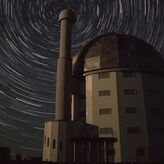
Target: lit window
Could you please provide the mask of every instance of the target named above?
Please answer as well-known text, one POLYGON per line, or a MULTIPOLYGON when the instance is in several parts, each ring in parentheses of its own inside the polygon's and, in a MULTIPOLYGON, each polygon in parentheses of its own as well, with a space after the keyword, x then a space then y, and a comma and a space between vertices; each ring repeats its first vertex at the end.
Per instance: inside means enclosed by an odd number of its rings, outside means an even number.
POLYGON ((106 96, 111 95, 111 91, 109 90, 102 90, 100 91, 99 92, 99 96, 106 96))
POLYGON ((137 109, 134 107, 127 107, 126 106, 125 111, 127 114, 132 114, 137 113, 137 109))
POLYGON ((109 134, 113 135, 113 129, 111 128, 100 128, 100 134, 109 134))
POLYGON ((128 127, 127 130, 128 133, 131 134, 136 134, 141 133, 141 128, 139 127, 128 127))
POLYGON ((102 72, 98 74, 98 79, 102 79, 109 78, 110 77, 110 73, 108 72, 102 72))
POLYGON ((107 114, 112 114, 112 109, 110 108, 101 108, 103 109, 99 109, 99 113, 100 115, 107 114))
POLYGON ((125 95, 133 95, 137 94, 137 91, 134 89, 125 89, 124 92, 125 95))
POLYGON ((123 77, 136 77, 136 73, 132 72, 123 72, 123 77))

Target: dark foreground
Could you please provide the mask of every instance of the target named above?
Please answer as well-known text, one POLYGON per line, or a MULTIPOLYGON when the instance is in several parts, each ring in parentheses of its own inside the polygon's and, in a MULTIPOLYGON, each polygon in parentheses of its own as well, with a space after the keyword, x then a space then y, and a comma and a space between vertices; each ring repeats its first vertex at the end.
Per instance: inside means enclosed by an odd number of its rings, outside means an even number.
MULTIPOLYGON (((7 161, 0 161, 0 164, 67 164, 67 162, 63 163, 45 162, 41 161, 29 160, 9 160, 7 161)), ((129 163, 114 163, 117 164, 137 164, 137 162, 131 162, 129 163)), ((84 162, 78 162, 74 163, 68 163, 71 164, 76 164, 81 163, 79 164, 86 164, 84 162)), ((157 164, 155 163, 161 164, 159 163, 163 164, 164 162, 151 162, 153 164, 157 164)), ((94 162, 95 163, 90 162, 86 163, 87 164, 97 164, 94 162)), ((144 162, 147 163, 151 163, 149 162, 144 162)))

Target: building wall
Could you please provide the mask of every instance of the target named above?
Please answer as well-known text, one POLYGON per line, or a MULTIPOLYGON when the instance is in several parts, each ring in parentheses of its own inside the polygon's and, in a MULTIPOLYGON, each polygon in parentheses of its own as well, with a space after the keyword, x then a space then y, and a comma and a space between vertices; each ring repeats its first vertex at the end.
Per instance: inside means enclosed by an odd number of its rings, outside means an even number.
POLYGON ((57 160, 57 152, 55 150, 57 146, 56 143, 52 143, 55 142, 57 141, 54 139, 58 138, 57 135, 59 134, 55 133, 55 130, 58 131, 58 127, 60 127, 55 125, 53 121, 49 121, 45 123, 44 132, 44 136, 43 151, 43 161, 55 161, 56 158, 57 160))
POLYGON ((125 75, 121 72, 110 72, 108 78, 107 73, 103 73, 91 74, 86 76, 86 108, 87 112, 86 119, 87 122, 92 123, 100 127, 99 133, 100 137, 115 136, 118 140, 115 145, 115 162, 126 161, 143 161, 147 160, 148 143, 147 136, 147 129, 145 112, 144 103, 144 97, 142 85, 142 77, 140 73, 134 74, 134 76, 131 74, 125 74, 125 75))
POLYGON ((122 161, 147 161, 148 159, 147 155, 148 151, 148 145, 147 128, 144 99, 144 93, 142 81, 142 74, 140 73, 120 72, 117 72, 117 79, 118 93, 119 115, 120 128, 121 146, 122 161))
POLYGON ((164 135, 164 84, 164 77, 154 74, 143 74, 142 77, 143 81, 144 95, 145 106, 147 118, 147 124, 149 140, 149 150, 150 159, 153 161, 164 161, 163 153, 164 151, 164 139, 163 141, 164 135))
MULTIPOLYGON (((82 148, 80 145, 79 150, 78 149, 73 152, 74 147, 73 140, 74 138, 78 139, 83 138, 97 138, 98 136, 98 127, 93 125, 84 123, 85 122, 69 121, 49 121, 45 123, 44 136, 43 155, 43 161, 63 162, 76 162, 75 156, 76 156, 78 160, 80 157, 82 155, 77 153, 80 152, 82 148), (55 140, 55 144, 54 142, 55 140)), ((85 161, 88 159, 82 159, 85 161)), ((113 145, 113 143, 110 144, 113 145)))
POLYGON ((101 130, 101 137, 113 136, 117 138, 118 140, 115 145, 115 157, 116 161, 121 161, 121 155, 120 150, 121 152, 120 141, 119 121, 118 108, 118 101, 116 77, 116 74, 117 73, 113 72, 109 74, 110 78, 99 78, 97 74, 90 75, 86 76, 86 122, 94 124, 100 127, 99 134, 101 130), (110 113, 108 114, 102 114, 103 112, 100 115, 100 110, 107 109, 111 110, 111 114, 110 111, 106 113, 110 113), (106 91, 104 90, 109 90, 110 94, 108 92, 106 96, 99 96, 99 94, 104 94, 100 91, 106 91))
POLYGON ((74 80, 73 83, 72 91, 73 89, 72 99, 71 110, 72 120, 75 121, 86 122, 86 95, 85 80, 83 76, 81 77, 73 77, 74 80))
MULTIPOLYGON (((72 131, 72 129, 70 128, 71 122, 61 121, 49 121, 45 123, 44 134, 44 138, 45 140, 43 150, 43 161, 52 161, 57 162, 57 161, 61 162, 65 162, 65 160, 71 161, 69 160, 73 157, 70 156, 72 148, 71 147, 68 142, 69 138, 70 140, 70 135, 75 134, 72 131), (68 151, 68 144, 70 147, 70 151, 68 151), (69 131, 67 129, 68 127, 69 131), (72 134, 70 133, 72 132, 72 134)), ((76 125, 74 125, 75 127, 76 129, 76 125)))

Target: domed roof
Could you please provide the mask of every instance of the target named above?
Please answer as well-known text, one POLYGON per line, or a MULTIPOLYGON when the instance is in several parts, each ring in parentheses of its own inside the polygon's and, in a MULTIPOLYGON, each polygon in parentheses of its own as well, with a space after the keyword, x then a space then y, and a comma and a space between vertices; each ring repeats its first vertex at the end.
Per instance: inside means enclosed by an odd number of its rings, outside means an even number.
POLYGON ((92 40, 82 48, 79 51, 77 55, 74 59, 74 67, 73 72, 76 74, 81 73, 85 73, 101 69, 118 68, 126 68, 137 71, 144 71, 153 72, 164 73, 164 60, 156 50, 151 46, 140 39, 131 36, 125 35, 121 35, 114 33, 108 33, 108 34, 100 36, 92 40))

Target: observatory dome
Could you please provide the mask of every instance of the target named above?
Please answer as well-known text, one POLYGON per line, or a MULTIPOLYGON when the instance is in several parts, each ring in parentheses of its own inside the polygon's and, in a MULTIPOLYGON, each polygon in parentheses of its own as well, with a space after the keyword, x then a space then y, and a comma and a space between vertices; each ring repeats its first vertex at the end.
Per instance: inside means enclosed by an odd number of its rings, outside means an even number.
POLYGON ((113 69, 117 70, 121 69, 126 69, 134 71, 143 71, 164 74, 164 60, 161 56, 153 47, 142 40, 132 36, 116 34, 117 33, 110 33, 103 35, 96 38, 92 40, 79 50, 79 51, 75 56, 73 62, 73 66, 74 64, 73 70, 74 74, 85 73, 102 69, 113 69))

